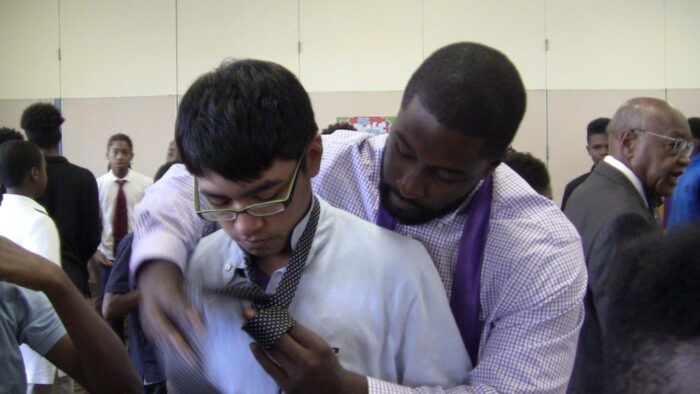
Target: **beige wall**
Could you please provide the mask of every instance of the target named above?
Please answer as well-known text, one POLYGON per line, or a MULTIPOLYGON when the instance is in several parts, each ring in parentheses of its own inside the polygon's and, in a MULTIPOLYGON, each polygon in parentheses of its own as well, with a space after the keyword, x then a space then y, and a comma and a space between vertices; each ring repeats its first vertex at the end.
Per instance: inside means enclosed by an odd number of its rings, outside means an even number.
POLYGON ((596 116, 611 116, 617 106, 628 98, 639 95, 667 97, 689 116, 700 114, 700 23, 700 3, 696 0, 488 0, 300 0, 208 0, 98 1, 86 0, 4 0, 0 2, 0 52, 8 55, 0 65, 0 125, 18 127, 20 111, 33 101, 61 99, 65 117, 64 150, 71 160, 100 174, 105 170, 104 145, 110 134, 121 131, 133 136, 136 152, 135 169, 151 176, 163 159, 167 143, 171 139, 178 95, 182 95, 193 79, 230 57, 255 57, 275 61, 295 72, 310 92, 320 127, 324 127, 338 116, 397 114, 402 90, 412 71, 434 50, 450 42, 467 40, 482 42, 504 51, 518 67, 528 90, 528 111, 513 146, 547 160, 552 175, 555 197, 559 199, 566 181, 589 169, 590 161, 585 152, 585 125, 596 116))

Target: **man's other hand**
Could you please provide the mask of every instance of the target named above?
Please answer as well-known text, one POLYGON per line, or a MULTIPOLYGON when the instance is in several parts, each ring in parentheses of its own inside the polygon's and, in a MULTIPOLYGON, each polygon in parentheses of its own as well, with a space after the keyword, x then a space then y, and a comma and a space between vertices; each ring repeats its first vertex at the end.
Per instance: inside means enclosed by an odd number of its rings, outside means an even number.
MULTIPOLYGON (((251 351, 264 370, 273 378, 284 392, 292 394, 299 393, 360 393, 364 394, 368 392, 367 380, 364 376, 345 370, 340 364, 334 350, 325 340, 315 333, 302 325, 296 324, 289 332, 283 335, 273 348, 266 351, 256 343, 251 344, 251 351)), ((246 320, 252 318, 255 314, 254 309, 247 309, 243 312, 246 320)))

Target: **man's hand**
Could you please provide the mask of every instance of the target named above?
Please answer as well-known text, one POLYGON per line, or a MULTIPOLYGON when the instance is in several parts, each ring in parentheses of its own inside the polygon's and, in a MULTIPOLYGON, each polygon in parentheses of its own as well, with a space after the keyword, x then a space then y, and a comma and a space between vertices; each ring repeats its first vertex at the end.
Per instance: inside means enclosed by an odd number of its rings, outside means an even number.
POLYGON ((192 365, 197 365, 197 358, 183 333, 186 332, 192 335, 204 335, 204 326, 198 313, 189 301, 185 297, 182 286, 183 278, 182 273, 176 265, 164 260, 152 260, 143 264, 136 274, 140 296, 140 318, 145 332, 152 340, 162 346, 166 346, 174 350, 185 360, 192 365))
POLYGON ((4 237, 0 236, 0 280, 38 291, 47 291, 61 276, 62 270, 59 265, 54 264, 40 256, 25 249, 15 243, 4 237))
MULTIPOLYGON (((288 333, 284 334, 272 349, 265 351, 256 343, 251 344, 251 350, 257 360, 263 368, 276 382, 283 391, 290 394, 299 393, 360 393, 364 394, 368 392, 367 381, 365 377, 346 370, 341 366, 333 350, 325 340, 310 330, 296 323, 288 333)), ((255 311, 247 308, 243 314, 247 321, 255 315, 255 311)))
POLYGON ((101 251, 97 250, 94 254, 93 257, 98 264, 103 267, 107 267, 108 268, 113 266, 113 262, 108 259, 101 251))

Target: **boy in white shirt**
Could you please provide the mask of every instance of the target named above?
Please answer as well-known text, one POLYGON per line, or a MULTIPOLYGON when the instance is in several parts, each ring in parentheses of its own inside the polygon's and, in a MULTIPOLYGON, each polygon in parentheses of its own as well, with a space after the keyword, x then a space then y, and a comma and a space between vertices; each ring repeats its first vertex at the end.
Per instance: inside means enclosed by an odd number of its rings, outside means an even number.
MULTIPOLYGON (((109 277, 119 243, 124 236, 133 231, 134 223, 134 209, 137 203, 143 198, 145 189, 153 183, 152 179, 131 169, 131 162, 134 156, 133 144, 129 136, 120 133, 111 136, 108 141, 106 156, 109 162, 109 171, 97 179, 100 206, 102 221, 102 239, 94 258, 99 267, 100 287, 100 295, 104 294, 104 287, 109 277)), ((123 319, 116 319, 109 323, 121 338, 124 339, 123 326, 123 319)), ((101 305, 101 296, 97 303, 101 305)))
MULTIPOLYGON (((47 182, 46 165, 43 155, 34 145, 28 142, 15 140, 0 144, 0 182, 7 188, 0 208, 0 235, 4 236, 30 251, 35 253, 60 266, 61 257, 58 230, 44 208, 36 201, 45 191, 47 182)), ((73 387, 71 379, 47 360, 26 345, 22 345, 21 349, 28 383, 27 393, 51 392, 52 388, 54 393, 72 393, 73 387)))

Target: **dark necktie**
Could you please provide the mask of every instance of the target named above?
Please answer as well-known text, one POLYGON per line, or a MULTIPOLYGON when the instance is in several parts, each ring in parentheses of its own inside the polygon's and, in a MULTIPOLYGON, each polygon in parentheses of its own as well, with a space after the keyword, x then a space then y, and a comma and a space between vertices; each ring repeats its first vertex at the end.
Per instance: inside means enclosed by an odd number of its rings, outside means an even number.
MULTIPOLYGON (((256 313, 255 317, 244 324, 242 328, 263 348, 268 349, 274 345, 296 322, 287 310, 292 301, 314 239, 320 212, 319 201, 314 196, 308 223, 294 249, 288 266, 274 294, 270 295, 254 283, 243 285, 204 289, 202 293, 228 296, 251 301, 256 313)), ((164 349, 165 353, 167 377, 175 392, 190 393, 188 392, 207 393, 218 391, 208 382, 206 371, 201 363, 195 366, 189 366, 169 349, 164 349)), ((201 356, 202 344, 191 338, 190 343, 201 356)), ((248 278, 252 278, 250 266, 246 265, 246 273, 248 278)))
POLYGON ((124 190, 125 179, 115 180, 118 185, 118 190, 114 213, 112 220, 113 246, 113 256, 116 256, 119 243, 128 233, 128 213, 127 202, 124 190))

